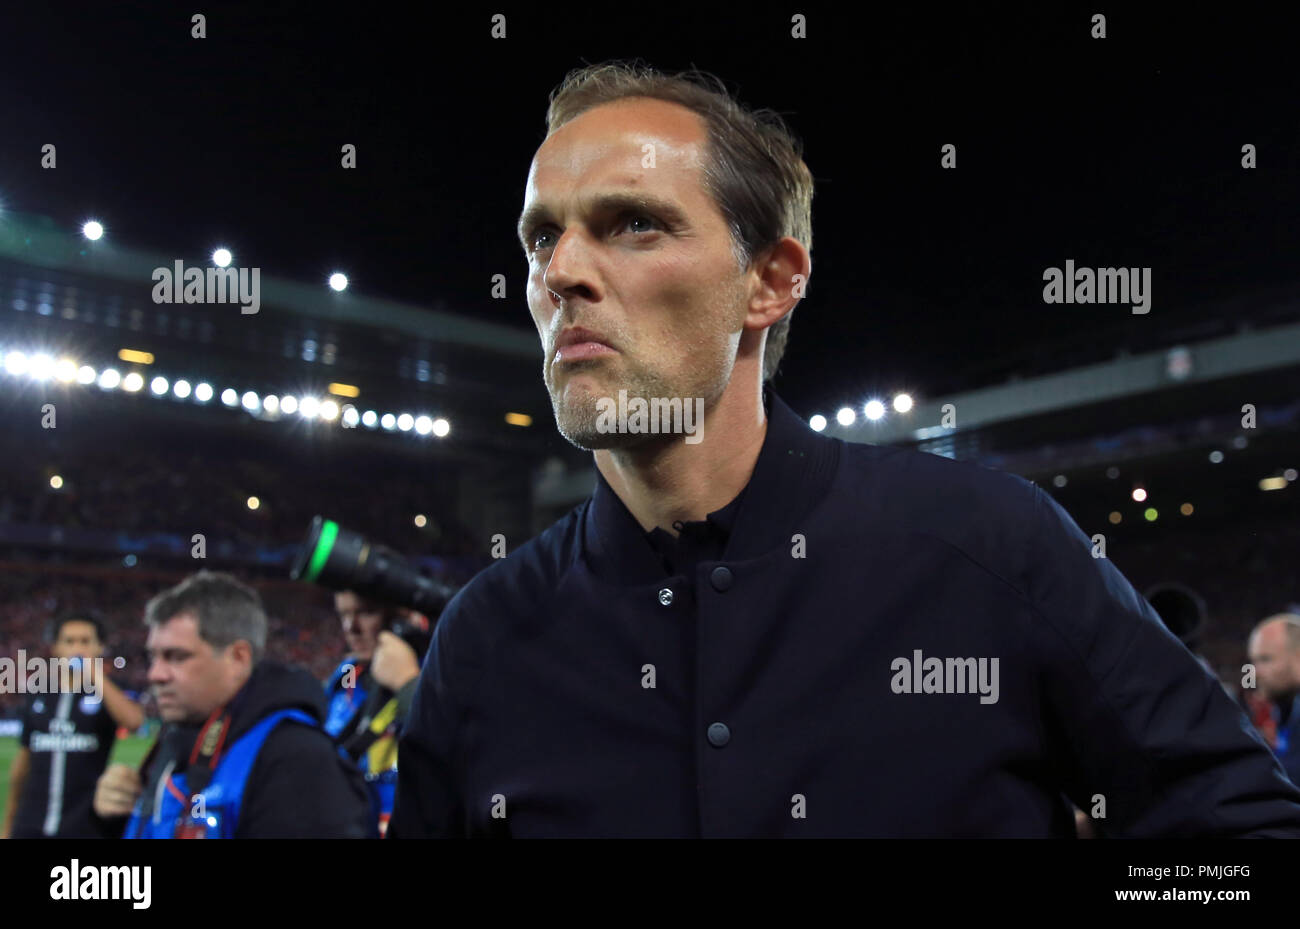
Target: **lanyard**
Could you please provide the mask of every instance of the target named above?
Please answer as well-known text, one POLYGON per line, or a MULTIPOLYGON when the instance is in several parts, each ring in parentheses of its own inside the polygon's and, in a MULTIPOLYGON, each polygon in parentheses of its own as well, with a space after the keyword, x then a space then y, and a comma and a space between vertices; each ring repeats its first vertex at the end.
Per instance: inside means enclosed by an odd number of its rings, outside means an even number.
POLYGON ((222 753, 230 726, 230 717, 223 706, 214 711, 204 725, 195 741, 186 770, 186 778, 190 793, 187 799, 168 775, 167 789, 185 805, 177 824, 175 838, 200 838, 205 831, 206 822, 198 823, 193 820, 192 812, 196 798, 207 786, 222 753))

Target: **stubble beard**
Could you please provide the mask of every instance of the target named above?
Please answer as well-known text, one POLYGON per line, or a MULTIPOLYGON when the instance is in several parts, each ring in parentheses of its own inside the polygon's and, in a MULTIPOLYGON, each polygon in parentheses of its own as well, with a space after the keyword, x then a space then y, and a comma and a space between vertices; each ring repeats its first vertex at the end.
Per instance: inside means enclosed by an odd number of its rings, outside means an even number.
POLYGON ((549 375, 546 379, 558 430, 563 437, 578 448, 587 451, 606 449, 623 449, 681 438, 673 435, 601 431, 598 427, 597 402, 605 396, 617 404, 619 391, 626 391, 627 401, 640 397, 646 399, 685 396, 682 385, 672 384, 656 374, 642 370, 634 370, 622 377, 617 377, 606 359, 569 363, 559 380, 549 375), (582 374, 589 371, 594 373, 604 371, 608 376, 575 388, 572 382, 582 374))

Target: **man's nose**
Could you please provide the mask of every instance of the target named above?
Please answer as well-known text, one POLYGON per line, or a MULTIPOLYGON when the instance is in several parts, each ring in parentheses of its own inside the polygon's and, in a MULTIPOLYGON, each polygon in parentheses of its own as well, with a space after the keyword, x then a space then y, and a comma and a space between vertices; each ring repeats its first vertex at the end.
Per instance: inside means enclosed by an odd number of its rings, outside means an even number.
POLYGON ((595 299, 591 289, 590 256, 582 236, 574 230, 567 230, 553 248, 543 278, 547 291, 547 298, 553 308, 562 309, 564 302, 576 297, 595 299))
POLYGON ((165 663, 158 659, 154 659, 150 664, 148 670, 147 679, 151 684, 158 683, 165 683, 170 679, 170 675, 167 670, 165 663))

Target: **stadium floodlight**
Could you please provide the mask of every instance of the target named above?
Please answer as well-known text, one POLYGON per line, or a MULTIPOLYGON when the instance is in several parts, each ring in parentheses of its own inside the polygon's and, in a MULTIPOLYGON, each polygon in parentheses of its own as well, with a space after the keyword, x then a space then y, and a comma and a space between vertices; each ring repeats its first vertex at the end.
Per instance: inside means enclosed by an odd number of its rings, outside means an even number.
POLYGON ((8 373, 15 376, 21 375, 27 371, 29 362, 25 353, 16 350, 8 352, 5 356, 5 368, 8 373))
POLYGON ((318 415, 320 408, 320 403, 318 399, 314 397, 309 396, 303 398, 300 402, 300 415, 306 419, 313 419, 318 415))
POLYGON ((1295 482, 1300 474, 1296 469, 1288 468, 1283 473, 1284 478, 1289 482, 1295 482))
POLYGON ((226 388, 221 395, 221 402, 228 407, 234 407, 238 405, 239 399, 237 392, 231 388, 226 388))
POLYGON ((412 415, 408 413, 402 413, 397 420, 397 425, 400 430, 404 432, 410 431, 412 428, 414 423, 414 419, 412 415))
POLYGON ((368 428, 374 429, 378 423, 378 414, 373 410, 368 410, 362 415, 361 419, 362 423, 368 428))
POLYGON ((251 391, 247 391, 242 395, 241 404, 244 408, 250 412, 255 412, 259 409, 260 403, 257 393, 251 391))
POLYGON ((99 386, 103 389, 114 389, 118 387, 121 381, 121 374, 115 369, 109 368, 103 371, 99 377, 99 386))
POLYGON ((432 419, 426 415, 421 415, 415 419, 415 428, 418 434, 422 435, 429 435, 432 431, 432 419))
POLYGON ((814 431, 819 432, 823 431, 827 425, 826 417, 820 414, 815 414, 810 418, 809 423, 810 426, 814 431))
POLYGON ((1224 453, 1221 451, 1216 449, 1209 454, 1209 461, 1216 464, 1221 463, 1224 459, 1224 453))
POLYGON ((280 400, 278 396, 274 395, 268 395, 262 400, 263 409, 267 412, 273 414, 277 413, 280 408, 280 400))
POLYGON ((143 388, 144 384, 143 376, 134 371, 127 374, 122 380, 122 388, 129 392, 137 392, 143 388))
POLYGON ((32 379, 38 381, 46 381, 53 377, 55 366, 54 358, 45 353, 39 353, 31 357, 28 374, 32 379))
POLYGON ((206 403, 210 401, 213 395, 213 389, 211 385, 205 382, 200 384, 195 388, 194 395, 196 400, 201 403, 206 403))
POLYGON ((283 414, 287 415, 291 415, 297 412, 299 408, 299 401, 297 397, 293 395, 288 395, 280 400, 280 409, 283 414))
POLYGON ((1132 492, 1132 499, 1136 502, 1144 502, 1147 498, 1147 493, 1145 489, 1141 487, 1135 487, 1132 492))
POLYGON ((49 483, 51 488, 57 490, 62 488, 64 484, 63 478, 59 475, 55 474, 50 477, 49 483))
POLYGON ((327 421, 333 421, 339 416, 339 405, 334 401, 328 399, 320 403, 320 414, 321 418, 327 421))
POLYGON ((351 427, 355 427, 360 421, 360 415, 354 406, 348 405, 343 412, 343 421, 346 426, 351 427))
POLYGON ((185 399, 191 394, 192 388, 190 384, 187 380, 182 379, 175 382, 173 386, 173 391, 176 396, 181 399, 185 399))
POLYGON ((342 292, 348 287, 348 279, 346 275, 340 272, 335 272, 329 276, 329 284, 330 288, 337 292, 342 292))
POLYGON ((88 239, 92 241, 97 241, 104 235, 104 227, 99 221, 91 220, 83 224, 82 231, 83 235, 88 239))
POLYGON ((845 407, 839 410, 837 414, 837 421, 840 425, 845 426, 852 425, 855 420, 856 416, 855 412, 851 408, 845 407))
POLYGON ((75 380, 77 376, 77 365, 74 360, 67 358, 63 358, 56 363, 54 372, 57 379, 62 382, 69 383, 75 380))
POLYGON ((222 247, 216 249, 212 256, 213 263, 222 268, 229 266, 233 257, 229 249, 222 247))
POLYGON ((84 386, 92 383, 96 380, 97 374, 94 368, 83 364, 78 370, 76 379, 78 383, 84 386))
POLYGON ((893 406, 896 412, 905 413, 911 410, 914 404, 913 398, 908 393, 898 393, 893 400, 893 406))
POLYGON ((380 420, 381 427, 388 431, 393 431, 396 427, 396 417, 391 413, 384 413, 380 420))
POLYGON ((159 396, 166 394, 170 386, 166 378, 161 376, 157 376, 152 379, 150 386, 151 391, 154 395, 159 396))
POLYGON ((450 428, 449 421, 443 418, 434 419, 432 426, 434 435, 439 438, 445 437, 449 434, 450 428))
POLYGON ((874 399, 869 401, 865 404, 863 412, 867 419, 874 422, 880 420, 885 414, 885 406, 879 399, 874 399))

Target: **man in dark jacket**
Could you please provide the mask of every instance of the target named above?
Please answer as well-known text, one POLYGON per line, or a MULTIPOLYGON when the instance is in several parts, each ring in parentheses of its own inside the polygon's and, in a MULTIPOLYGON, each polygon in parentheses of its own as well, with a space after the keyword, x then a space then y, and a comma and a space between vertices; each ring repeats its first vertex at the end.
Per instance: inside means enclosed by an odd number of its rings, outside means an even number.
POLYGON ((0 833, 2 838, 85 838, 99 834, 91 806, 95 785, 107 766, 118 727, 134 732, 144 723, 144 710, 103 671, 105 629, 92 612, 75 612, 53 619, 47 632, 53 658, 69 665, 50 678, 48 689, 28 695, 23 714, 21 744, 10 770, 8 812, 0 833), (74 674, 73 662, 81 673, 74 674))
POLYGON ((526 299, 543 344, 544 376, 562 435, 595 454, 595 494, 552 527, 478 575, 442 613, 403 735, 393 836, 904 836, 919 837, 1074 836, 1073 801, 1109 836, 1300 836, 1300 796, 1232 700, 1050 496, 1023 478, 908 450, 849 444, 815 433, 769 390, 794 308, 811 271, 811 178, 794 142, 777 123, 758 121, 720 93, 689 81, 599 65, 569 77, 551 100, 548 135, 532 161, 519 230, 529 269, 526 299))
POLYGON ((1293 782, 1300 784, 1300 677, 1300 613, 1280 613, 1268 617, 1256 626, 1248 640, 1248 654, 1256 675, 1255 686, 1271 705, 1277 734, 1275 752, 1293 782))
POLYGON ((307 671, 264 660, 267 619, 257 593, 229 575, 203 571, 152 599, 146 608, 150 663, 149 679, 166 727, 140 772, 126 765, 112 765, 99 780, 94 805, 107 834, 136 838, 235 838, 372 837, 374 832, 369 799, 359 771, 339 755, 322 727, 326 704, 319 684, 307 671))

